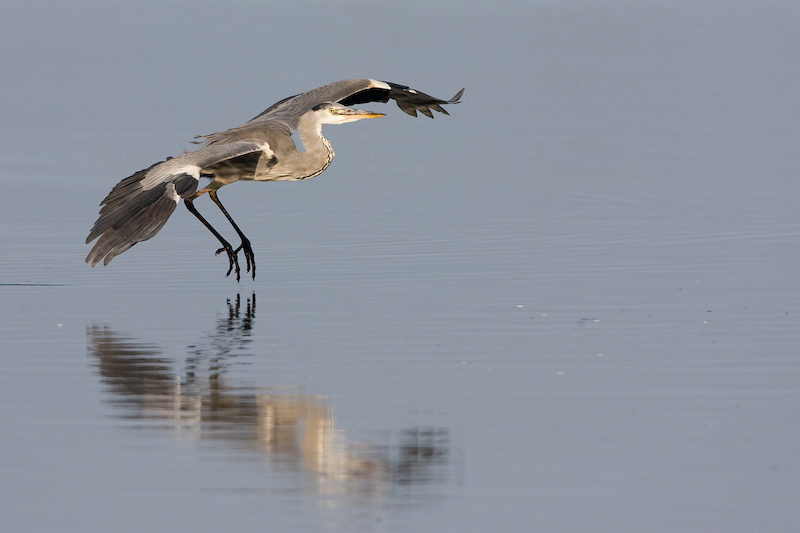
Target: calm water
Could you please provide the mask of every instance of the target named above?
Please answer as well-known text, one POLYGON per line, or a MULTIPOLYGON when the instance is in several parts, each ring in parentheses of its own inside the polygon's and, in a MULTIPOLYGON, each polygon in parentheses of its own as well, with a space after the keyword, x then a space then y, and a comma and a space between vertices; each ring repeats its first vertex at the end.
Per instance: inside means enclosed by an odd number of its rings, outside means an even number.
MULTIPOLYGON (((26 531, 794 531, 800 518, 800 224, 797 202, 799 8, 789 3, 642 3, 416 4, 388 7, 362 2, 276 7, 247 2, 71 6, 23 3, 0 8, 4 77, 0 158, 4 169, 4 204, 0 211, 0 333, 4 371, 0 376, 0 530, 26 531), (217 241, 181 207, 158 237, 131 249, 105 268, 84 265, 85 241, 101 199, 118 180, 162 157, 179 153, 193 136, 239 124, 285 96, 353 75, 395 80, 446 99, 466 85, 464 100, 446 117, 412 119, 391 106, 385 119, 325 129, 339 155, 325 175, 305 183, 239 184, 219 194, 255 247, 259 277, 239 283, 224 277, 227 261, 213 255, 217 241)), ((210 203, 196 205, 223 229, 210 203)))

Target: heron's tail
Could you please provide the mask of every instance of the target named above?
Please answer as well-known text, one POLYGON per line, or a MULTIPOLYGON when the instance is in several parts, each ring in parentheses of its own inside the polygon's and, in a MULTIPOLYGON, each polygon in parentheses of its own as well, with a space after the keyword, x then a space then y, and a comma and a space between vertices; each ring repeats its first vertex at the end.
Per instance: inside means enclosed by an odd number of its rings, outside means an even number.
POLYGON ((102 202, 99 216, 86 240, 87 244, 99 237, 85 261, 95 267, 101 260, 105 266, 115 257, 130 248, 138 242, 152 238, 164 226, 180 199, 189 197, 196 192, 199 178, 183 172, 170 163, 175 160, 168 160, 135 173, 117 184, 102 202))

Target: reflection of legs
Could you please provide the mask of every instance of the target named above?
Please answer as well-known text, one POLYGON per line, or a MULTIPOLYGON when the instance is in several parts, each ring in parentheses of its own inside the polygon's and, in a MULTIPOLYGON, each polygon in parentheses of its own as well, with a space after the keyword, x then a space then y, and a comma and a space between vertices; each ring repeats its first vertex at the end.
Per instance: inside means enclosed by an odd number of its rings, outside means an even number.
MULTIPOLYGON (((240 268, 238 262, 238 251, 241 247, 235 251, 229 243, 215 229, 196 209, 192 201, 207 191, 201 190, 196 193, 191 197, 184 200, 187 209, 206 227, 211 231, 214 236, 218 239, 222 246, 216 253, 218 254, 225 250, 228 256, 229 262, 229 269, 226 274, 227 277, 235 268, 237 283, 240 279, 240 268)), ((248 268, 250 260, 248 258, 248 268)))
MULTIPOLYGON (((241 243, 237 249, 232 252, 238 256, 238 251, 243 250, 246 260, 247 271, 250 272, 252 266, 252 278, 255 279, 255 268, 256 268, 254 256, 249 239, 244 235, 222 204, 218 198, 216 189, 209 191, 210 197, 219 208, 229 221, 241 239, 241 243)), ((218 250, 217 254, 221 253, 224 248, 224 243, 222 248, 218 250)), ((237 271, 237 282, 238 280, 238 269, 237 271)))

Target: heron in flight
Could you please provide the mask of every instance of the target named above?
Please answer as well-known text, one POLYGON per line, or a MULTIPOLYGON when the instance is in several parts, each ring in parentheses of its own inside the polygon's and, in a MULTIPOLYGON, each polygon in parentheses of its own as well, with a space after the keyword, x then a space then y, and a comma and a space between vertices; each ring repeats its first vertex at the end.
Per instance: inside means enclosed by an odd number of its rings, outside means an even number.
POLYGON ((401 110, 414 117, 419 112, 433 119, 433 111, 448 114, 442 105, 458 103, 464 88, 449 100, 441 100, 402 85, 371 79, 349 79, 340 81, 279 101, 243 125, 208 135, 198 136, 203 139, 201 148, 155 164, 134 174, 118 183, 102 202, 99 216, 87 238, 86 244, 98 239, 85 260, 93 266, 102 261, 105 266, 115 257, 139 242, 152 238, 163 227, 181 199, 192 214, 209 229, 222 245, 215 254, 226 252, 230 264, 226 276, 235 271, 237 283, 240 279, 239 252, 243 252, 247 270, 255 278, 255 261, 250 242, 219 200, 218 191, 221 187, 242 180, 269 181, 302 180, 315 177, 328 168, 334 156, 331 144, 321 133, 322 125, 347 123, 363 119, 386 116, 380 113, 347 107, 368 102, 386 102, 393 98, 401 110), (207 192, 242 240, 236 249, 196 210, 193 201, 207 192), (298 133, 304 149, 299 151, 292 137, 293 132, 298 133), (198 190, 200 178, 211 178, 210 184, 198 190))

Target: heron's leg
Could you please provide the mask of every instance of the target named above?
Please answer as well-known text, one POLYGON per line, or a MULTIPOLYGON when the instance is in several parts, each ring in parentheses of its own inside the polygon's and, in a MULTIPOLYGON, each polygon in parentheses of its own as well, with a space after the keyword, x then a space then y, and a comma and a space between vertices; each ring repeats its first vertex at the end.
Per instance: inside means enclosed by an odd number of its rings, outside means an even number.
MULTIPOLYGON (((241 239, 241 245, 233 251, 236 255, 241 249, 244 253, 246 260, 247 271, 250 272, 252 267, 252 276, 255 280, 255 271, 256 267, 254 258, 254 254, 249 240, 243 233, 226 210, 219 199, 216 190, 209 191, 209 195, 214 202, 220 209, 229 221, 241 239)), ((219 253, 223 250, 221 249, 216 253, 219 253)))
POLYGON ((218 255, 223 250, 225 250, 228 256, 229 262, 229 269, 226 274, 227 277, 235 268, 237 283, 240 279, 240 268, 238 262, 238 254, 234 252, 232 246, 213 227, 196 209, 193 204, 193 200, 202 194, 202 191, 200 191, 191 197, 184 200, 185 205, 190 212, 211 231, 214 236, 219 240, 223 247, 216 252, 218 255))

